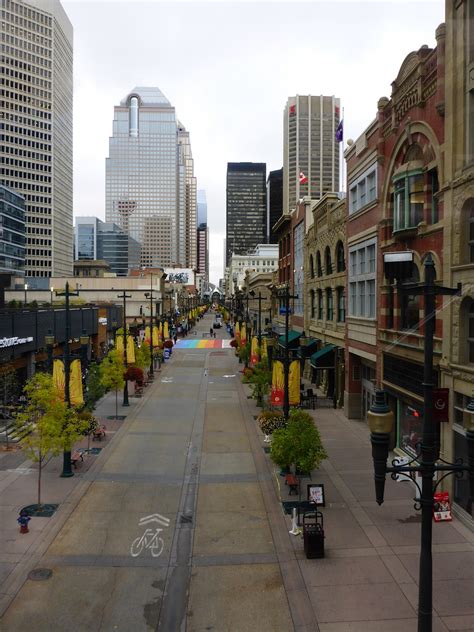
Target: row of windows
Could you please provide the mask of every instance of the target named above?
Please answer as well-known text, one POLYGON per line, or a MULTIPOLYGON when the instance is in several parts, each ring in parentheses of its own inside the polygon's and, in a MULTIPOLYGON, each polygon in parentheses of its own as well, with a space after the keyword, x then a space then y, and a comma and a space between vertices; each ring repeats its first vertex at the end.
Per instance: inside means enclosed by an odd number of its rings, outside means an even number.
MULTIPOLYGON (((10 180, 6 180, 2 178, 2 183, 11 188, 16 189, 20 191, 24 194, 26 199, 29 199, 29 195, 22 192, 26 191, 34 191, 44 193, 51 194, 51 187, 47 187, 42 185, 33 184, 24 182, 24 178, 22 175, 21 179, 18 175, 20 181, 10 180)), ((4 176, 3 173, 0 169, 0 175, 4 176)))
MULTIPOLYGON (((28 150, 7 145, 3 146, 3 152, 9 154, 20 156, 40 161, 48 162, 52 162, 52 156, 48 154, 44 154, 28 150)), ((0 136, 0 142, 1 140, 1 135, 0 136)))
POLYGON ((52 65, 51 61, 30 52, 25 52, 21 49, 15 47, 4 45, 3 49, 7 56, 9 55, 21 59, 34 63, 45 68, 50 69, 52 65))
POLYGON ((32 28, 38 24, 50 25, 52 21, 50 17, 38 11, 26 4, 24 5, 13 0, 4 0, 3 5, 4 9, 2 12, 2 17, 13 17, 13 15, 17 14, 27 19, 27 21, 23 20, 19 21, 19 23, 32 28))
MULTIPOLYGON (((44 171, 51 174, 52 167, 38 162, 34 163, 28 161, 10 157, 8 156, 2 156, 1 163, 25 169, 28 169, 38 171, 44 171)), ((8 149, 4 147, 3 150, 8 149)))
MULTIPOLYGON (((334 320, 334 305, 333 292, 332 288, 326 288, 323 293, 323 289, 314 290, 313 288, 310 292, 310 315, 312 319, 325 320, 330 321, 334 320), (323 297, 325 297, 325 303, 323 298, 323 297), (324 312, 324 305, 326 309, 324 312), (317 298, 317 305, 316 302, 316 296, 317 298)), ((336 318, 337 322, 345 322, 345 300, 344 287, 336 287, 336 318)))
POLYGON ((37 75, 42 77, 51 78, 52 75, 51 70, 44 69, 37 66, 33 64, 24 62, 6 55, 0 55, 0 61, 3 63, 13 67, 19 68, 27 71, 31 75, 37 75))
POLYGON ((353 214, 375 200, 377 195, 376 165, 371 165, 366 171, 353 182, 349 183, 349 214, 353 214))
POLYGON ((374 238, 349 248, 349 315, 364 318, 375 318, 376 312, 376 302, 375 298, 376 286, 376 239, 374 238))
MULTIPOLYGON (((316 267, 315 264, 313 255, 310 255, 310 277, 314 278, 315 276, 320 277, 324 274, 329 275, 334 272, 331 255, 331 251, 328 245, 325 250, 324 259, 325 266, 324 271, 322 266, 321 255, 318 250, 316 254, 316 267)), ((345 265, 344 246, 341 240, 336 244, 336 272, 342 272, 346 269, 345 265)))
MULTIPOLYGON (((25 179, 34 180, 42 182, 51 182, 51 176, 45 176, 34 173, 20 172, 12 169, 4 168, 0 168, 0 176, 8 176, 21 179, 25 179)), ((3 159, 7 162, 8 162, 8 159, 3 159)))
MULTIPOLYGON (((46 89, 47 93, 51 96, 52 82, 33 75, 30 73, 24 73, 18 70, 14 70, 7 65, 0 67, 0 73, 18 80, 12 87, 24 89, 24 85, 31 85, 46 89)), ((5 80, 5 85, 8 85, 8 80, 5 80)))

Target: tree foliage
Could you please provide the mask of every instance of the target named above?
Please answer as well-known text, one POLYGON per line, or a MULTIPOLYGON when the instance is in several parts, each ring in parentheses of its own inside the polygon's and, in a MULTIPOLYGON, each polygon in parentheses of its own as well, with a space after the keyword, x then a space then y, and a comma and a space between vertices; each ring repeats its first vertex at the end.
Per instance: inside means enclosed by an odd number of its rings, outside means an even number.
POLYGON ((86 385, 85 408, 89 411, 95 410, 94 409, 96 402, 104 396, 106 390, 102 382, 101 369, 100 365, 96 363, 91 363, 88 368, 88 372, 86 381, 86 385))
POLYGON ((323 460, 328 456, 323 446, 319 432, 310 415, 304 411, 294 410, 290 414, 287 426, 274 432, 271 448, 271 457, 274 462, 281 467, 288 465, 294 465, 297 471, 310 472, 318 467, 323 460))
POLYGON ((151 358, 151 354, 150 345, 144 342, 140 346, 136 348, 135 353, 135 357, 136 361, 135 363, 139 368, 144 369, 150 366, 151 358))
POLYGON ((117 390, 123 387, 125 382, 123 377, 125 369, 124 365, 123 356, 115 350, 111 350, 103 360, 100 366, 101 384, 107 391, 112 390, 117 390))

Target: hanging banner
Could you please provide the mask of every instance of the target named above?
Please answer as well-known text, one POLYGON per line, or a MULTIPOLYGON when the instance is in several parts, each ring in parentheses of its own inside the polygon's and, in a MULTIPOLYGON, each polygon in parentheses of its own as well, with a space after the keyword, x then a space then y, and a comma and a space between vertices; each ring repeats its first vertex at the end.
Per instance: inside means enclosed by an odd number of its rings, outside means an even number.
POLYGON ((127 355, 126 353, 127 360, 127 364, 135 364, 136 359, 135 356, 135 346, 133 336, 129 335, 127 335, 127 355))
POLYGON ((116 345, 116 349, 119 355, 123 357, 124 351, 124 347, 123 334, 116 334, 115 345, 116 345))
POLYGON ((64 400, 65 396, 65 376, 64 365, 63 361, 59 359, 55 359, 53 363, 53 382, 62 400, 64 400))
POLYGON ((262 337, 261 350, 261 360, 262 362, 267 361, 268 356, 267 345, 267 339, 264 337, 262 337))
POLYGON ((76 359, 71 362, 70 366, 69 387, 69 391, 70 401, 71 405, 79 407, 84 404, 83 394, 82 377, 81 363, 79 359, 76 359))
POLYGON ((240 326, 238 321, 237 320, 235 324, 234 333, 235 338, 239 343, 240 341, 241 336, 240 331, 240 326))
POLYGON ((448 423, 449 421, 449 388, 433 388, 433 419, 435 422, 448 423))
POLYGON ((241 345, 245 345, 247 341, 247 336, 246 327, 245 323, 242 323, 241 330, 241 345))
POLYGON ((277 406, 282 406, 284 401, 284 378, 283 363, 280 361, 274 361, 273 364, 272 378, 271 397, 271 404, 277 406))
POLYGON ((168 339, 169 337, 169 328, 168 323, 166 320, 163 325, 163 335, 164 339, 168 339))
POLYGON ((254 336, 252 339, 251 343, 250 362, 250 366, 253 367, 258 363, 259 359, 259 354, 258 337, 254 336))
POLYGON ((300 360, 294 360, 290 363, 289 370, 289 405, 299 405, 300 401, 300 360))
POLYGON ((159 330, 157 326, 155 325, 153 326, 152 341, 153 347, 158 347, 160 338, 159 335, 159 330))
POLYGON ((147 326, 145 328, 144 340, 147 345, 150 345, 150 328, 151 327, 147 326))

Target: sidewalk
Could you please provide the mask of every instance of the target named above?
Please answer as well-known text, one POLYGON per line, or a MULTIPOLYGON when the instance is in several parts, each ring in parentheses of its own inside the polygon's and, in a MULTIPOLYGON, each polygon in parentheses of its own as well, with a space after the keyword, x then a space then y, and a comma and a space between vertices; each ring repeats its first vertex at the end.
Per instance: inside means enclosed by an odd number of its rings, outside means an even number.
MULTIPOLYGON (((17 585, 21 585, 24 579, 24 570, 37 560, 72 512, 91 482, 89 471, 93 471, 99 462, 98 457, 102 450, 107 451, 116 434, 120 432, 123 422, 115 420, 115 391, 107 393, 99 402, 94 412, 100 424, 106 426, 106 437, 101 441, 88 440, 84 438, 77 442, 74 447, 83 449, 92 448, 94 453, 84 454, 84 462, 79 461, 72 478, 61 478, 63 458, 62 454, 48 460, 42 471, 41 502, 51 504, 58 504, 59 508, 51 518, 32 517, 29 524, 29 534, 20 534, 17 519, 21 508, 37 502, 37 492, 38 466, 25 459, 21 449, 0 452, 0 526, 3 537, 0 542, 0 617, 9 603, 17 585)), ((133 397, 133 385, 129 383, 130 407, 122 407, 122 393, 119 393, 118 415, 129 418, 137 413, 147 398, 147 391, 152 385, 147 387, 142 398, 133 397)), ((155 370, 155 380, 162 375, 155 370)), ((161 368, 166 373, 166 363, 161 368)))
MULTIPOLYGON (((302 477, 300 487, 301 500, 306 500, 307 483, 324 483, 326 505, 323 509, 325 534, 325 559, 305 559, 302 536, 290 536, 304 582, 304 588, 310 599, 321 632, 395 632, 401 629, 405 632, 415 632, 417 628, 418 575, 421 516, 413 507, 414 487, 408 482, 396 482, 387 477, 384 504, 380 507, 376 504, 369 432, 365 423, 347 420, 342 411, 324 407, 309 411, 319 429, 329 457, 312 475, 312 480, 302 477)), ((474 631, 474 534, 455 519, 450 523, 433 523, 433 579, 434 631, 474 631)), ((298 500, 297 495, 290 496, 278 469, 266 454, 268 466, 274 473, 274 488, 276 497, 282 500, 298 500)), ((253 417, 259 412, 253 400, 248 399, 248 410, 253 417)), ((263 436, 255 423, 263 447, 263 436)), ((244 385, 244 392, 250 395, 250 388, 244 385)), ((287 524, 291 530, 291 521, 288 515, 287 524)))

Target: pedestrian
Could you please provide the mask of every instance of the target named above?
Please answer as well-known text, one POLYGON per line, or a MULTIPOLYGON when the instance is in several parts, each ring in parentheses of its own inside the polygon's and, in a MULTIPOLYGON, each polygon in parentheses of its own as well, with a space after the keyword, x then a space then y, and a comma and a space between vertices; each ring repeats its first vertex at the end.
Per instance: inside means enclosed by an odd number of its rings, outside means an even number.
POLYGON ((177 334, 175 333, 173 337, 174 342, 175 346, 177 342, 177 334))
POLYGON ((212 339, 214 332, 212 326, 210 329, 210 336, 212 339))

